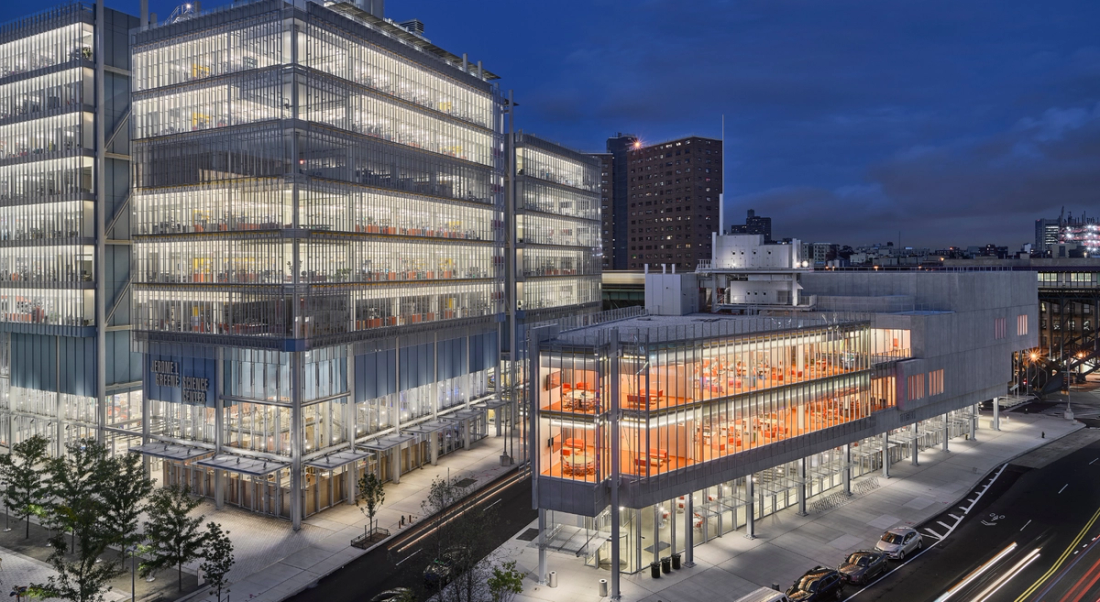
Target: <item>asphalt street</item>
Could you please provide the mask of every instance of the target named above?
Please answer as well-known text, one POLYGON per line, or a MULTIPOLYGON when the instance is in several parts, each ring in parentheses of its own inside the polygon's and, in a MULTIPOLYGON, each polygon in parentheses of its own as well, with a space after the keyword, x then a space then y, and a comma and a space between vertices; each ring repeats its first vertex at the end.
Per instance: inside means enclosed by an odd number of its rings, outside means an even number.
POLYGON ((982 481, 957 506, 917 527, 925 536, 925 548, 866 589, 846 591, 846 598, 860 602, 943 602, 954 600, 973 602, 1096 602, 1100 597, 1100 550, 1097 545, 1100 526, 1100 441, 1078 450, 1038 470, 1010 464, 982 481), (934 534, 947 536, 938 541, 934 534))
MULTIPOLYGON (((410 587, 417 593, 417 599, 426 600, 430 594, 424 591, 423 569, 434 559, 428 547, 431 541, 430 532, 442 520, 447 521, 451 515, 444 514, 439 520, 426 519, 407 529, 388 543, 373 550, 319 581, 316 586, 288 599, 292 602, 366 602, 378 593, 398 587, 410 587)), ((531 478, 511 471, 479 491, 472 494, 475 498, 471 511, 490 510, 493 517, 484 542, 488 549, 496 549, 537 517, 537 512, 531 508, 531 478)))

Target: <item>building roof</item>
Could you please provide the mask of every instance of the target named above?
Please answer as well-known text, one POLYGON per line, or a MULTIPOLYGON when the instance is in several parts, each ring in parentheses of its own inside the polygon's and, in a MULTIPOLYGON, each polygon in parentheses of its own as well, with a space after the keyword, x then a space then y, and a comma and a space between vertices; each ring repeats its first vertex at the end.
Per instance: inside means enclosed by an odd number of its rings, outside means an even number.
POLYGON ((692 340, 706 338, 729 337, 807 328, 824 328, 857 323, 858 319, 834 319, 822 317, 794 316, 740 316, 724 314, 699 313, 682 316, 643 316, 561 332, 557 337, 558 341, 576 345, 595 346, 609 342, 611 331, 617 331, 620 343, 655 343, 692 340))

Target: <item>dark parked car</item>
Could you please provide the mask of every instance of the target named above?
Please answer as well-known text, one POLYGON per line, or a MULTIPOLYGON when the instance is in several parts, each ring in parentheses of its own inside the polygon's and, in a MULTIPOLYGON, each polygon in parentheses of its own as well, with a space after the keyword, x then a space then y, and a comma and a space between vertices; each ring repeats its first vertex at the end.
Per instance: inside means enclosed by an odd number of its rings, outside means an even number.
POLYGON ((820 602, 824 600, 837 599, 841 597, 844 581, 843 576, 837 571, 821 565, 808 571, 786 591, 787 596, 794 602, 820 602))
POLYGON ((455 546, 448 549, 430 563, 424 571, 424 578, 427 585, 434 586, 444 585, 461 573, 469 566, 470 551, 462 546, 455 546))
POLYGON ((886 571, 887 565, 887 555, 880 551, 857 551, 849 555, 837 569, 848 583, 859 584, 865 584, 886 571))
POLYGON ((415 597, 411 589, 402 587, 392 589, 382 592, 371 598, 369 602, 415 602, 415 597))

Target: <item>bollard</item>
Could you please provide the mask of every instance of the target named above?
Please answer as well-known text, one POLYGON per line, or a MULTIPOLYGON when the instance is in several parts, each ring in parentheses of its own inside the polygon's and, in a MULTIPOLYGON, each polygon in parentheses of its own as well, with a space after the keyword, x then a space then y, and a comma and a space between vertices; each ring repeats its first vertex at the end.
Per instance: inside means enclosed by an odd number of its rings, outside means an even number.
POLYGON ((550 571, 548 574, 548 587, 553 588, 557 588, 558 582, 556 571, 550 571))
POLYGON ((608 592, 608 581, 605 579, 599 579, 599 593, 600 597, 608 597, 609 593, 608 592))
POLYGON ((1045 439, 1045 431, 1042 431, 1041 434, 1041 438, 1044 439, 1045 439))
POLYGON ((779 583, 774 583, 774 581, 771 585, 772 589, 776 591, 780 591, 780 587, 779 583))

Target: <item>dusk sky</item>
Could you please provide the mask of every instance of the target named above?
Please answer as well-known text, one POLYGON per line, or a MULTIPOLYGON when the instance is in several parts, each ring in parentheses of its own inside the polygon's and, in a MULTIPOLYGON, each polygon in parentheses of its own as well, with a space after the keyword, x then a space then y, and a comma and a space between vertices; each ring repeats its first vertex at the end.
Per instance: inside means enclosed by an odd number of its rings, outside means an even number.
MULTIPOLYGON (((1100 214, 1100 4, 1094 0, 953 0, 949 1, 839 0, 644 1, 606 0, 535 2, 519 0, 386 0, 387 16, 397 21, 419 17, 429 40, 457 54, 465 52, 499 75, 502 90, 514 89, 518 103, 517 127, 584 151, 603 151, 605 138, 623 131, 653 143, 692 134, 719 137, 721 115, 726 115, 726 219, 741 220, 748 207, 773 218, 775 236, 855 245, 898 239, 905 245, 934 246, 997 243, 1015 248, 1033 239, 1033 220, 1066 211, 1100 214)), ((27 3, 2 2, 0 21, 15 19, 27 3)), ((137 13, 138 0, 107 0, 110 7, 137 13)), ((177 3, 152 0, 152 10, 165 17, 177 3)))

